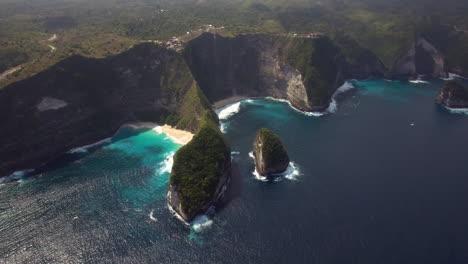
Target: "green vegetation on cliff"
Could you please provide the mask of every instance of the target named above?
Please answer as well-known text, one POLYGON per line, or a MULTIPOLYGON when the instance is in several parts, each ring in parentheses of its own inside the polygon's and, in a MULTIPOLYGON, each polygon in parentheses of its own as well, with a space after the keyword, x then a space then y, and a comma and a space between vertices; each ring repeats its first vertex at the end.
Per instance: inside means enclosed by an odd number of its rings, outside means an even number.
POLYGON ((210 106, 193 78, 183 57, 179 54, 151 43, 140 44, 121 54, 102 59, 88 58, 76 55, 63 60, 48 69, 22 81, 16 82, 0 90, 0 119, 5 129, 0 130, 0 175, 6 175, 20 169, 35 168, 70 149, 92 143, 111 135, 123 124, 131 122, 154 122, 163 124, 171 119, 178 128, 191 131, 197 131, 204 118, 214 123, 218 121, 210 106), (54 98, 66 102, 66 107, 42 112, 37 108, 44 98, 54 98), (34 130, 26 129, 33 126, 34 130))
POLYGON ((302 76, 303 82, 306 88, 310 103, 312 107, 318 107, 327 106, 330 98, 334 91, 336 79, 338 71, 337 64, 341 55, 339 50, 328 37, 322 36, 314 39, 304 38, 286 38, 281 40, 280 49, 280 54, 287 63, 299 70, 302 76))
POLYGON ((174 186, 179 195, 182 208, 186 215, 191 216, 197 213, 208 203, 213 199, 218 185, 223 174, 227 173, 230 168, 230 149, 218 127, 212 121, 206 121, 201 127, 190 143, 181 148, 176 154, 174 158, 174 165, 171 172, 170 185, 174 186))
POLYGON ((275 133, 270 130, 266 128, 261 128, 256 135, 255 142, 261 144, 261 146, 254 146, 254 151, 262 151, 262 160, 257 160, 257 162, 263 162, 262 166, 265 171, 278 166, 283 166, 287 167, 289 163, 289 158, 288 154, 279 137, 275 133))

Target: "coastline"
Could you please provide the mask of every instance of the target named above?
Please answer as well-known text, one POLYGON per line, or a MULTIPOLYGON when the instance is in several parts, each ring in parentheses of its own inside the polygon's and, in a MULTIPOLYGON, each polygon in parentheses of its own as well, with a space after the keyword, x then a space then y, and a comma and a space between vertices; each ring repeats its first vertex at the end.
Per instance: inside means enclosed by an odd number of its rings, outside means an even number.
POLYGON ((153 130, 159 134, 163 133, 165 134, 173 141, 177 144, 181 145, 185 145, 189 143, 192 139, 194 135, 193 133, 183 130, 177 129, 168 125, 167 124, 162 126, 155 123, 147 122, 139 122, 135 123, 131 123, 127 124, 121 127, 129 127, 137 129, 141 128, 145 128, 149 130, 153 130))
POLYGON ((194 135, 193 133, 186 131, 177 129, 172 127, 168 125, 163 125, 165 126, 157 126, 152 129, 153 130, 160 134, 163 133, 167 135, 171 140, 180 145, 185 145, 187 144, 193 139, 194 135))
POLYGON ((212 105, 213 108, 216 109, 222 108, 235 103, 240 102, 247 99, 252 99, 251 97, 241 96, 233 96, 228 98, 214 102, 212 105))
MULTIPOLYGON (((182 146, 188 144, 192 139, 194 135, 187 131, 177 129, 172 127, 168 125, 160 126, 154 123, 144 122, 138 123, 132 123, 124 124, 120 129, 125 127, 129 127, 137 129, 141 128, 145 128, 149 130, 153 130, 160 134, 163 133, 167 135, 173 142, 182 146)), ((26 177, 35 171, 35 169, 28 169, 26 170, 20 170, 16 171, 9 175, 0 176, 0 185, 8 183, 13 182, 19 181, 21 178, 26 177)), ((102 146, 103 145, 111 143, 112 136, 90 144, 79 147, 74 148, 64 152, 63 154, 67 154, 86 153, 89 149, 102 146)))
MULTIPOLYGON (((289 105, 292 109, 298 112, 307 116, 320 117, 329 114, 337 112, 337 96, 348 91, 356 88, 353 84, 354 79, 347 80, 340 86, 335 90, 331 98, 329 106, 325 110, 321 111, 313 112, 303 111, 295 107, 289 100, 285 99, 280 99, 269 96, 261 97, 234 96, 221 100, 215 102, 211 105, 215 111, 221 111, 231 106, 244 101, 249 100, 263 99, 285 103, 289 105)), ((219 117, 219 113, 217 112, 217 113, 219 117)))

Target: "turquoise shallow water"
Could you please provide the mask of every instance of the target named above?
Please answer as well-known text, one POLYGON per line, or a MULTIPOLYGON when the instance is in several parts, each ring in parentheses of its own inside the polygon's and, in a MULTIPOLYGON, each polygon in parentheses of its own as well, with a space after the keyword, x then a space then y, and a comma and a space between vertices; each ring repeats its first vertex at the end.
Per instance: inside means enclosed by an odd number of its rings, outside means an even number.
POLYGON ((287 104, 270 100, 255 100, 240 103, 236 113, 224 121, 227 139, 232 147, 237 174, 231 187, 231 202, 218 212, 210 227, 198 234, 171 216, 166 204, 169 156, 181 147, 153 131, 122 130, 110 143, 82 156, 68 156, 37 177, 25 179, 21 182, 0 186, 0 263, 347 263, 468 263, 468 193, 468 147, 468 116, 453 114, 434 104, 434 98, 444 81, 435 79, 426 84, 379 80, 354 82, 356 89, 338 96, 338 109, 336 113, 319 117, 308 116, 291 109, 287 104), (281 137, 300 173, 295 179, 272 182, 261 182, 253 176, 254 164, 249 156, 256 130, 267 126, 281 137), (151 211, 156 221, 150 220, 151 211))

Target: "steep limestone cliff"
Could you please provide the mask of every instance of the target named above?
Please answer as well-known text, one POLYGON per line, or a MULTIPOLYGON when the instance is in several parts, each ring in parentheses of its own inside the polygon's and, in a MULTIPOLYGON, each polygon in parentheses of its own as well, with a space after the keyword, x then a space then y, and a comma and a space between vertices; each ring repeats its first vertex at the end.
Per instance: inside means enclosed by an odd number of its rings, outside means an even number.
POLYGON ((203 214, 223 198, 231 178, 231 151, 218 127, 214 123, 206 122, 190 143, 180 149, 176 154, 174 158, 174 165, 171 174, 169 191, 168 196, 168 204, 186 221, 190 221, 199 214, 203 214))
POLYGON ((419 75, 424 75, 447 78, 448 74, 446 68, 445 58, 428 40, 421 36, 418 36, 414 47, 400 57, 395 63, 391 71, 391 75, 395 77, 416 77, 419 75))
POLYGON ((255 163, 256 169, 259 174, 264 176, 280 174, 286 171, 289 165, 290 161, 287 152, 278 136, 268 129, 262 127, 257 133, 254 141, 253 148, 253 152, 255 163))
POLYGON ((334 92, 348 78, 367 78, 373 76, 382 76, 386 70, 383 64, 371 53, 360 47, 360 53, 355 56, 357 62, 348 62, 348 56, 344 56, 342 50, 333 41, 326 37, 308 38, 261 35, 242 35, 235 37, 227 37, 206 33, 188 43, 185 50, 185 57, 196 80, 211 102, 221 100, 233 96, 262 97, 270 96, 275 98, 289 100, 296 108, 306 111, 322 111, 327 108, 334 92))
POLYGON ((8 86, 0 91, 0 121, 2 125, 0 132, 0 176, 5 176, 17 170, 36 168, 73 148, 89 144, 110 136, 124 123, 136 121, 168 122, 181 128, 195 132, 199 126, 199 121, 206 118, 217 122, 216 117, 192 76, 183 58, 176 53, 152 44, 141 44, 122 54, 105 59, 91 59, 78 56, 70 57, 47 70, 28 79, 8 86))

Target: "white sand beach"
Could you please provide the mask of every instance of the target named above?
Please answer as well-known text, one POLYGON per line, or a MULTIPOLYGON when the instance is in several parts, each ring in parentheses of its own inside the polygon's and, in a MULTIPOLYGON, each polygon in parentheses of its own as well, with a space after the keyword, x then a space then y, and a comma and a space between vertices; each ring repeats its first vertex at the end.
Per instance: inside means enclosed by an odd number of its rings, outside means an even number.
POLYGON ((168 125, 163 125, 165 126, 157 126, 152 129, 158 133, 163 133, 167 134, 170 139, 179 144, 184 145, 188 144, 192 139, 194 135, 194 134, 191 133, 187 131, 177 129, 172 127, 168 125))

